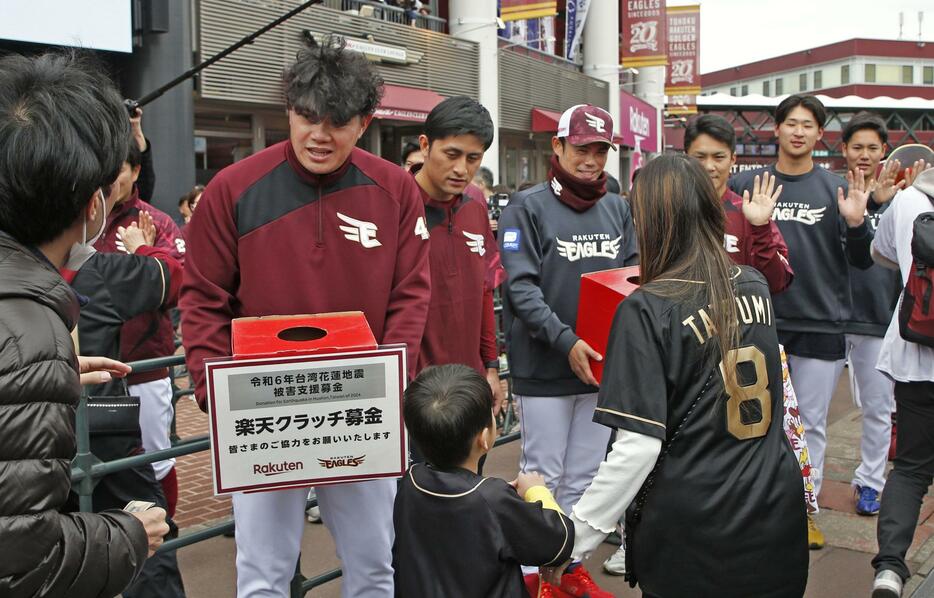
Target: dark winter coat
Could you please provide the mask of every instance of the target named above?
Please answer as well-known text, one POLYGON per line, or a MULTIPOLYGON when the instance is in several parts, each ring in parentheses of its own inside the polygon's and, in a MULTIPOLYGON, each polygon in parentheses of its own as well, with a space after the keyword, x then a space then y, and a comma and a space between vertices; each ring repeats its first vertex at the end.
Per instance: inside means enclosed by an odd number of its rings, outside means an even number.
POLYGON ((76 452, 75 413, 81 390, 73 342, 70 335, 79 315, 78 297, 48 261, 0 231, 0 595, 6 598, 35 597, 110 597, 119 593, 136 577, 147 555, 147 536, 141 523, 129 513, 114 511, 97 514, 59 512, 69 493, 71 461, 76 452))

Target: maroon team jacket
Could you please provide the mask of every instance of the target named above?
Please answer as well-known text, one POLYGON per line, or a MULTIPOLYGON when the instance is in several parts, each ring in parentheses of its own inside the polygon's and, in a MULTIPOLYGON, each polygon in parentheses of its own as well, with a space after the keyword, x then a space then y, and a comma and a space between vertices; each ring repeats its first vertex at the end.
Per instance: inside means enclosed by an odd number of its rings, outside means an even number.
POLYGON ((430 237, 431 302, 417 366, 417 372, 429 366, 456 363, 467 365, 485 375, 487 363, 498 362, 493 304, 493 287, 490 283, 490 264, 498 261, 498 247, 490 229, 486 205, 464 194, 448 202, 436 202, 420 189, 425 206, 428 233, 430 237))
MULTIPOLYGON (((94 245, 97 250, 104 253, 127 252, 117 238, 118 227, 129 227, 131 223, 138 222, 140 211, 148 211, 152 217, 156 232, 154 247, 163 250, 183 267, 185 258, 185 244, 178 227, 170 216, 141 199, 135 187, 132 196, 125 202, 115 207, 109 216, 105 233, 94 245)), ((120 359, 124 361, 133 361, 167 356, 175 353, 174 331, 168 311, 162 309, 140 315, 126 322, 121 330, 120 359)), ((128 384, 139 384, 168 377, 168 368, 130 375, 127 379, 128 384)))
POLYGON ((219 172, 207 187, 187 230, 188 250, 180 304, 186 359, 195 384, 195 397, 205 410, 204 358, 231 355, 230 320, 236 317, 317 313, 363 310, 378 343, 406 343, 409 373, 414 373, 430 298, 429 245, 425 236, 424 211, 418 187, 412 177, 397 166, 357 148, 341 168, 329 175, 317 176, 303 169, 287 140, 270 147, 219 172))
POLYGON ((786 289, 792 282, 794 273, 787 259, 788 250, 780 231, 773 220, 766 225, 754 226, 744 216, 742 210, 742 197, 728 188, 722 198, 727 220, 725 231, 724 246, 728 254, 736 264, 752 266, 765 276, 770 292, 776 294, 786 289))

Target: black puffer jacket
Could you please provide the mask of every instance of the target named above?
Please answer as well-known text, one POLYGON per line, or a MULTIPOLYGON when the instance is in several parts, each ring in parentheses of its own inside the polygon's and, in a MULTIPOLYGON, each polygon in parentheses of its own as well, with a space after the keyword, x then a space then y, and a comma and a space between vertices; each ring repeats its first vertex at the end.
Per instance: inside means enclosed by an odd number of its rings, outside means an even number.
POLYGON ((147 538, 142 524, 131 514, 120 512, 60 514, 70 488, 70 462, 76 453, 75 410, 81 392, 74 347, 69 332, 78 320, 79 306, 75 294, 51 265, 4 233, 0 232, 0 596, 7 598, 31 597, 108 598, 120 593, 137 575, 147 555, 147 538))

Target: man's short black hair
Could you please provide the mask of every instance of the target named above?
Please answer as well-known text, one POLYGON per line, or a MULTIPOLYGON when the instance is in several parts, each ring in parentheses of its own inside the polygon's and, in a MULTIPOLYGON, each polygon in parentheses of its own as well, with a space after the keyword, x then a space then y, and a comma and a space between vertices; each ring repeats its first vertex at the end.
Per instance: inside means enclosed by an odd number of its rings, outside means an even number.
POLYGON ((736 138, 734 127, 724 117, 713 114, 703 114, 691 120, 686 127, 684 138, 684 151, 687 153, 691 145, 701 134, 705 134, 729 147, 731 153, 735 152, 736 138))
POLYGON ((808 94, 795 94, 789 96, 778 105, 774 114, 776 125, 782 124, 794 108, 800 106, 811 112, 818 126, 823 129, 826 121, 826 111, 824 106, 819 99, 812 95, 808 94))
POLYGON ((400 164, 404 167, 411 153, 420 151, 420 147, 418 144, 411 142, 404 144, 402 151, 400 164))
POLYGON ((474 370, 460 364, 427 367, 406 389, 403 413, 406 426, 417 447, 429 463, 440 469, 448 469, 461 465, 470 455, 472 441, 483 429, 492 425, 493 398, 491 389, 486 379, 474 370))
POLYGON ((489 148, 492 143, 494 134, 494 126, 488 110, 476 100, 466 96, 455 96, 444 100, 436 106, 429 114, 425 122, 424 131, 430 143, 443 138, 470 134, 476 136, 483 144, 485 150, 489 148))
POLYGON ((57 238, 76 221, 98 188, 108 189, 118 175, 127 154, 130 135, 128 115, 118 92, 99 64, 94 63, 90 56, 70 51, 46 53, 32 58, 14 54, 0 58, 0 228, 25 245, 39 245, 57 238))
POLYGON ((861 111, 853 116, 842 130, 841 136, 843 143, 848 144, 853 135, 860 130, 871 130, 877 132, 882 144, 887 144, 888 136, 886 124, 880 116, 866 111, 861 111))
POLYGON ((346 42, 340 37, 328 35, 319 45, 312 36, 305 36, 305 46, 296 54, 296 60, 283 74, 287 107, 302 116, 313 121, 328 119, 337 126, 342 126, 357 116, 366 117, 374 113, 379 104, 383 91, 383 80, 363 54, 344 49, 346 42))

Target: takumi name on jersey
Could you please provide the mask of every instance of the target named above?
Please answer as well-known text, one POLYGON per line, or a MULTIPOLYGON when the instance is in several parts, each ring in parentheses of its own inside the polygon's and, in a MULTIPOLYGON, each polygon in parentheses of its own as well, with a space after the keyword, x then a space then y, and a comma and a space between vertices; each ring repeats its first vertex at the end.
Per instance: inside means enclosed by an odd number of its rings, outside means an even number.
POLYGON ((787 204, 781 203, 773 210, 773 220, 778 221, 792 221, 810 225, 816 224, 821 221, 827 208, 826 206, 822 208, 811 208, 808 204, 796 203, 787 204))
POLYGON ((597 233, 590 234, 573 235, 571 241, 564 241, 557 237, 558 253, 563 257, 567 258, 569 262, 574 262, 584 258, 601 257, 612 259, 616 259, 619 253, 621 241, 621 235, 612 240, 609 234, 597 233))

